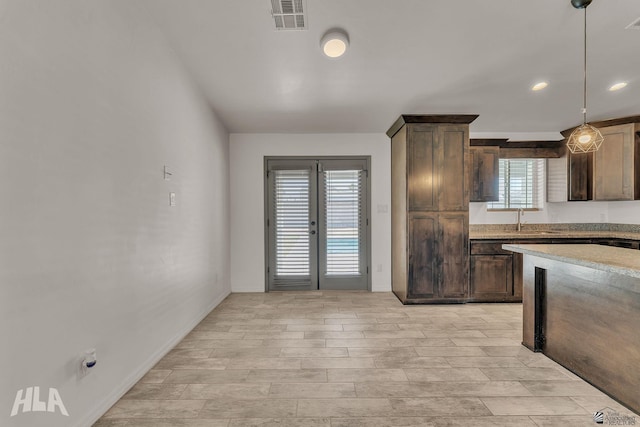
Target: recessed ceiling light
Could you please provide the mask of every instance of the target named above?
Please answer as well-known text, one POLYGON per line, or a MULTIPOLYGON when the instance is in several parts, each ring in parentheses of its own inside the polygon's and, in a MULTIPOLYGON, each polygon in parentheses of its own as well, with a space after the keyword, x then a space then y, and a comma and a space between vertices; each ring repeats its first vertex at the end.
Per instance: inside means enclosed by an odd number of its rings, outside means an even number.
POLYGON ((622 89, 627 86, 627 83, 625 82, 620 82, 613 84, 609 89, 609 91, 617 91, 622 89))
POLYGON ((346 51, 349 45, 349 41, 347 33, 342 30, 337 29, 333 29, 328 31, 322 38, 320 43, 323 53, 328 57, 333 58, 337 58, 342 56, 346 51))
POLYGON ((538 83, 537 83, 531 87, 531 90, 534 91, 538 91, 543 89, 547 87, 548 86, 548 82, 543 81, 538 83))

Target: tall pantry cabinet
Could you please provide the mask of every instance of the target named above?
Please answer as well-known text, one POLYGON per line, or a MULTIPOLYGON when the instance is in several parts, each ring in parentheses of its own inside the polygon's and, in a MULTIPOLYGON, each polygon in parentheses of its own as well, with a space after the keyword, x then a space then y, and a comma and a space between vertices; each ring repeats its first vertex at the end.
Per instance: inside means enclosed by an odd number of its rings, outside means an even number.
POLYGON ((463 302, 467 299, 469 284, 469 172, 469 125, 478 115, 402 115, 386 133, 391 139, 392 206, 391 210, 392 232, 392 290, 404 304, 419 303, 463 302))

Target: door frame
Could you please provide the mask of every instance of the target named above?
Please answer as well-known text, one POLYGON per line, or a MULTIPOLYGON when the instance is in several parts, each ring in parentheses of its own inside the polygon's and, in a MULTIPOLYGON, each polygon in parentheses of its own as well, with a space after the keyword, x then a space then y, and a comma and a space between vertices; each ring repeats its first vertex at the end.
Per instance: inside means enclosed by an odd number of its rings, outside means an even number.
POLYGON ((372 271, 371 266, 371 161, 371 155, 353 156, 338 156, 264 156, 263 163, 263 204, 264 208, 263 217, 264 243, 264 279, 265 293, 269 293, 269 234, 268 221, 269 215, 268 196, 269 190, 268 175, 268 161, 273 160, 303 160, 308 161, 339 160, 361 160, 365 161, 367 173, 366 174, 366 189, 367 199, 365 208, 367 218, 365 228, 365 233, 367 241, 366 249, 367 281, 367 291, 371 292, 372 287, 371 282, 372 271))

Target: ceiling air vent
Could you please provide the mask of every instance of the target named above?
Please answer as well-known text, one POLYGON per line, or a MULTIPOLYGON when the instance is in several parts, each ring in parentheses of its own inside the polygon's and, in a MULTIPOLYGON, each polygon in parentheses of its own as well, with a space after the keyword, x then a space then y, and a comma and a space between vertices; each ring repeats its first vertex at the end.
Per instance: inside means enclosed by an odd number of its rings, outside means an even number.
POLYGON ((637 19, 632 22, 632 23, 625 27, 627 29, 633 29, 640 30, 640 18, 637 19))
POLYGON ((272 11, 271 11, 274 21, 276 30, 307 30, 307 19, 304 6, 304 0, 271 0, 272 11))

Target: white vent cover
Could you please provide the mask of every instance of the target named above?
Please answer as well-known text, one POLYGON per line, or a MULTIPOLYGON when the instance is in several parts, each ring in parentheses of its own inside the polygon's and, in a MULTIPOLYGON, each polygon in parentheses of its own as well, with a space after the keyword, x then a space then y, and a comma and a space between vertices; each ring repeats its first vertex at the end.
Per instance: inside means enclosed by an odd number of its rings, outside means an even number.
POLYGON ((640 18, 638 18, 626 27, 624 28, 627 29, 635 29, 640 30, 640 18))
POLYGON ((271 11, 274 21, 276 30, 307 30, 307 19, 304 6, 305 0, 271 0, 272 11, 271 11))

